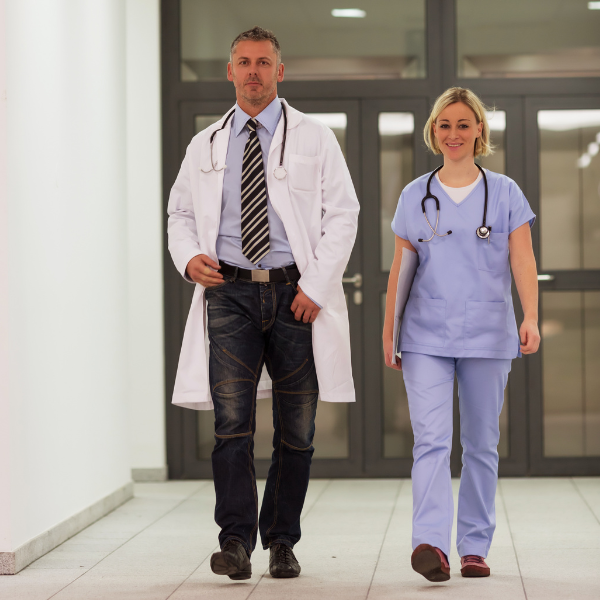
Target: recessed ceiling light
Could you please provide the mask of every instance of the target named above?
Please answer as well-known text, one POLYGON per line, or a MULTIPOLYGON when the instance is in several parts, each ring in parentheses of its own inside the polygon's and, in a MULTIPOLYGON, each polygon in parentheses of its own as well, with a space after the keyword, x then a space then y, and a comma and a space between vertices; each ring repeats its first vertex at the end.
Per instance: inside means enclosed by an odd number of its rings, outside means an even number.
MULTIPOLYGON (((367 12, 361 9, 353 8, 347 8, 345 9, 332 9, 331 14, 335 17, 358 18, 364 18, 367 12)), ((600 4, 600 2, 597 3, 600 4)))
POLYGON ((589 1, 588 4, 588 9, 593 10, 600 10, 600 1, 589 1))

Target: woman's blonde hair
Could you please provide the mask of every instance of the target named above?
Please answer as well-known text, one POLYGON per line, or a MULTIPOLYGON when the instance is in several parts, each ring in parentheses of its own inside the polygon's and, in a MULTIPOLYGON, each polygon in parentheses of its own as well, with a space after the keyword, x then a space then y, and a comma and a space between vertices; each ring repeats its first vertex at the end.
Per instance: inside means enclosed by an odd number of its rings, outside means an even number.
POLYGON ((493 153, 493 147, 490 141, 490 131, 486 115, 486 107, 474 92, 468 89, 457 87, 452 87, 439 96, 435 102, 428 120, 424 128, 424 136, 425 142, 429 149, 435 154, 442 154, 435 136, 433 126, 442 111, 450 105, 459 102, 463 103, 471 109, 475 115, 478 124, 483 123, 482 131, 480 136, 476 138, 474 150, 474 157, 487 156, 493 153))

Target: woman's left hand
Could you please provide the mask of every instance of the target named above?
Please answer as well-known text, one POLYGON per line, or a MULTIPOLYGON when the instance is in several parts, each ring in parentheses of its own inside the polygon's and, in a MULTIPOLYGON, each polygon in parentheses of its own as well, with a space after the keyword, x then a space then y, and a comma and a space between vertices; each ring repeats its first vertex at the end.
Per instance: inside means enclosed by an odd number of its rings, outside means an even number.
POLYGON ((540 341, 540 335, 537 323, 537 321, 533 319, 525 319, 520 328, 520 335, 521 343, 520 348, 522 354, 532 354, 538 351, 540 341))

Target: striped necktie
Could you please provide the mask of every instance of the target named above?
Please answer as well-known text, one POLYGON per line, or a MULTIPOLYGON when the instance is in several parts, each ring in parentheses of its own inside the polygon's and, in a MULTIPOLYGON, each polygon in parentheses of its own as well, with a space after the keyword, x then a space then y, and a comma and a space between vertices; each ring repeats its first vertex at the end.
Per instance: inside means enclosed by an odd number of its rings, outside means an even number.
POLYGON ((269 226, 267 212, 267 197, 261 146, 256 131, 258 122, 254 119, 250 119, 247 124, 250 133, 244 151, 242 169, 241 198, 241 218, 242 252, 252 263, 256 264, 270 251, 269 236, 269 226))

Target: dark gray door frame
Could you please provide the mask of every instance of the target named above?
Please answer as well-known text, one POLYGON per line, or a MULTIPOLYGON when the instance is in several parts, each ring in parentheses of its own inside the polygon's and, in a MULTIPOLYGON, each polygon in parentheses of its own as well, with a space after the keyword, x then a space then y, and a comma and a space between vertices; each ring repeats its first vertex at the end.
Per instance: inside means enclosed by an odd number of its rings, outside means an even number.
MULTIPOLYGON (((535 213, 539 208, 539 177, 537 128, 534 114, 538 107, 599 108, 600 78, 470 79, 458 78, 456 66, 456 0, 424 0, 426 5, 426 33, 427 77, 420 80, 284 82, 279 87, 280 96, 291 99, 299 108, 302 101, 337 100, 361 101, 363 118, 359 135, 374 135, 365 130, 376 106, 420 105, 426 111, 441 92, 452 85, 470 88, 491 104, 507 110, 507 172, 524 190, 535 213), (561 89, 562 99, 548 99, 561 89)), ((180 78, 180 0, 161 0, 162 125, 163 141, 163 190, 165 213, 170 189, 178 173, 185 148, 193 132, 193 119, 188 116, 195 103, 201 102, 204 114, 218 114, 235 102, 234 90, 230 82, 182 82, 180 78)), ((501 475, 538 474, 599 474, 598 459, 541 459, 541 357, 534 355, 514 362, 510 380, 510 458, 501 460, 501 475)), ((164 226, 165 392, 167 431, 167 457, 170 478, 204 477, 185 458, 194 412, 175 407, 170 402, 186 316, 186 298, 180 275, 174 268, 167 249, 166 230, 164 226)), ((349 270, 372 278, 373 289, 367 293, 367 285, 363 286, 364 306, 361 332, 353 332, 353 344, 360 339, 366 354, 364 379, 357 382, 363 398, 365 389, 372 395, 381 387, 380 351, 365 333, 379 328, 379 304, 374 304, 387 276, 371 268, 375 249, 370 249, 368 232, 380 226, 373 221, 377 208, 368 202, 377 197, 368 182, 373 181, 373 173, 367 174, 364 165, 360 168, 351 167, 363 206, 361 226, 365 232, 363 251, 365 264, 357 264, 354 252, 349 270)), ((374 432, 375 413, 363 402, 351 408, 351 415, 364 410, 365 430, 361 437, 360 451, 366 453, 361 475, 384 476, 408 474, 409 462, 383 463, 377 457, 381 434, 374 432)), ((555 282, 541 284, 541 289, 549 289, 547 285, 567 286, 555 289, 598 289, 598 275, 594 273, 557 272, 555 282)), ((430 156, 422 165, 423 150, 420 146, 415 153, 417 174, 438 165, 438 159, 430 156)), ((534 250, 539 257, 539 227, 533 228, 534 250)), ((349 476, 335 470, 327 476, 349 476)), ((355 463, 351 468, 352 476, 358 476, 355 463)), ((518 320, 520 305, 515 295, 518 320)), ((415 138, 418 146, 419 130, 417 125, 415 138)), ((363 153, 363 158, 372 165, 368 156, 363 153)), ((355 417, 351 429, 357 426, 355 417)))
MULTIPOLYGON (((600 475, 600 458, 594 457, 546 458, 543 454, 543 401, 542 368, 543 342, 538 353, 528 358, 530 368, 529 377, 529 437, 531 472, 540 475, 600 475)), ((535 256, 540 257, 540 225, 544 218, 540 205, 539 131, 537 125, 537 114, 539 110, 594 109, 600 108, 600 95, 587 95, 578 97, 560 96, 527 98, 525 102, 525 124, 527 165, 526 184, 526 194, 539 221, 532 231, 535 256)), ((552 271, 544 270, 542 273, 554 276, 554 281, 539 281, 540 295, 542 291, 577 291, 600 290, 600 270, 562 270, 552 271)))
MULTIPOLYGON (((350 297, 349 308, 351 331, 353 372, 358 402, 349 405, 348 422, 349 454, 348 459, 314 459, 311 468, 311 474, 315 477, 330 477, 333 472, 338 477, 359 477, 363 470, 363 446, 362 423, 363 397, 362 366, 362 305, 355 305, 352 300, 353 284, 345 284, 350 297)), ((300 100, 288 99, 293 106, 304 112, 345 112, 349 120, 346 132, 346 159, 357 190, 360 183, 359 102, 351 100, 334 101, 326 100, 300 100)), ((182 453, 182 478, 212 478, 211 460, 198 458, 198 428, 196 411, 171 407, 180 413, 182 453)), ((181 146, 180 151, 182 157, 189 141, 195 133, 194 118, 200 115, 222 115, 233 106, 229 101, 186 101, 181 102, 180 113, 181 146)), ((348 275, 361 272, 361 243, 360 231, 347 269, 348 275)), ((181 314, 186 314, 191 301, 194 286, 185 282, 179 277, 178 284, 182 289, 180 307, 181 314)), ((271 461, 266 459, 255 459, 255 466, 257 477, 266 478, 271 461)))

